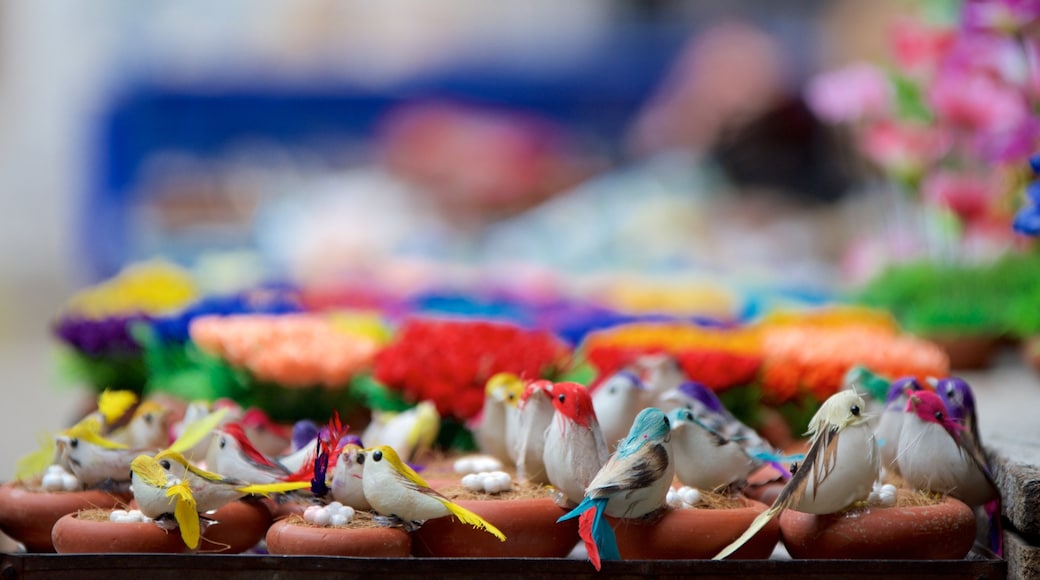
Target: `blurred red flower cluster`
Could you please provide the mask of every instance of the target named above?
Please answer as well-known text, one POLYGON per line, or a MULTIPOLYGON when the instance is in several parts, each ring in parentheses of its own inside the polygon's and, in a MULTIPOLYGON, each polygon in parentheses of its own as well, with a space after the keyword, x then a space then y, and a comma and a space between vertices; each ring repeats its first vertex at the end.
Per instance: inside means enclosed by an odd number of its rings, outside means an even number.
POLYGON ((482 409, 486 380, 498 372, 511 372, 527 379, 553 378, 570 363, 570 349, 550 332, 527 330, 510 324, 486 321, 446 320, 414 318, 407 321, 399 330, 394 341, 377 354, 373 376, 386 387, 400 392, 410 401, 427 400, 433 402, 442 416, 468 420, 482 409))

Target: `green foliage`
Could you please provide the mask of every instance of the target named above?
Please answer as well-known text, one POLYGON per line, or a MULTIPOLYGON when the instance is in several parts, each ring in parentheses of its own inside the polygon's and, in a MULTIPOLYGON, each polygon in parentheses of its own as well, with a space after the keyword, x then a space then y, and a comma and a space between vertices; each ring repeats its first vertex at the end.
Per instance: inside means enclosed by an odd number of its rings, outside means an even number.
POLYGON ((132 391, 140 395, 144 390, 148 375, 146 365, 140 353, 108 353, 103 356, 95 357, 83 354, 70 348, 60 347, 57 356, 59 374, 71 383, 87 385, 99 393, 105 389, 132 391))
POLYGON ((956 333, 968 334, 987 333, 1025 337, 1040 332, 1040 260, 1040 256, 1011 252, 995 262, 987 264, 966 264, 920 261, 892 266, 861 289, 854 300, 866 305, 889 310, 906 329, 919 334, 956 333))

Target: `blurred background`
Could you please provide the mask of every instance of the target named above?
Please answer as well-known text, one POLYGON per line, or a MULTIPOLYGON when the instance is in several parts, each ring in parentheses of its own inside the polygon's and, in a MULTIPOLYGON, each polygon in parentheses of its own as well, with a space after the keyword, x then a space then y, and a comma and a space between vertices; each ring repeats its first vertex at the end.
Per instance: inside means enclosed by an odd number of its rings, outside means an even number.
MULTIPOLYGON (((857 239, 891 217, 842 140, 813 115, 802 96, 806 80, 821 70, 882 54, 886 19, 902 8, 897 2, 791 0, 781 3, 723 0, 703 2, 590 0, 489 3, 476 0, 255 0, 158 2, 33 0, 0 3, 0 360, 6 372, 6 404, 0 406, 0 434, 10 443, 65 424, 82 403, 80 392, 62 384, 51 355, 50 325, 74 290, 113 274, 130 261, 161 255, 195 269, 212 289, 232 289, 277 276, 307 283, 353 275, 403 281, 438 268, 452 276, 516 277, 518 284, 571 283, 617 273, 681 277, 750 286, 767 283, 827 295, 868 274, 876 264, 848 257, 857 239)), ((0 478, 7 479, 26 444, 2 446, 0 478)))

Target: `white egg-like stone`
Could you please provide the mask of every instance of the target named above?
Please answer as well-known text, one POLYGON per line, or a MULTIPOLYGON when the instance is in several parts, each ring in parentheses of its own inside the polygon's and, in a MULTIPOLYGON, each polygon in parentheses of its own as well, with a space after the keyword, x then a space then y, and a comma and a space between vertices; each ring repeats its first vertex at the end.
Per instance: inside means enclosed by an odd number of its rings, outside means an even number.
POLYGON ((678 492, 683 502, 684 502, 692 506, 700 503, 701 499, 700 491, 694 488, 683 486, 678 492))
POLYGON ((352 519, 341 513, 336 513, 331 515, 329 521, 329 525, 336 527, 343 527, 350 523, 351 520, 352 519))

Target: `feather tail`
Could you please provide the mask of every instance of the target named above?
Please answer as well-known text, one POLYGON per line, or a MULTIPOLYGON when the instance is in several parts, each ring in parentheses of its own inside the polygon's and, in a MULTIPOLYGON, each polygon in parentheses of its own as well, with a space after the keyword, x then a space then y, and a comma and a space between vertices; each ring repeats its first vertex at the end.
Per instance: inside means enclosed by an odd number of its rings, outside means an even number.
POLYGON ((221 408, 187 425, 178 438, 170 445, 169 449, 181 453, 185 453, 192 448, 217 427, 228 412, 227 408, 221 408))
POLYGON ((236 488, 237 491, 248 494, 265 495, 275 493, 285 493, 302 489, 310 488, 311 484, 310 481, 295 481, 291 482, 281 482, 265 484, 254 484, 236 488))
POLYGON ((775 516, 783 509, 783 505, 775 503, 770 509, 758 515, 753 521, 747 530, 738 538, 713 557, 713 560, 720 560, 725 558, 732 554, 748 541, 770 521, 775 516))
POLYGON ((989 534, 990 548, 997 557, 1003 557, 1003 530, 1001 516, 1001 500, 997 499, 990 502, 983 507, 989 521, 989 534))
POLYGON ((461 521, 474 527, 489 532, 503 542, 507 539, 501 531, 478 515, 458 505, 451 502, 444 502, 444 504, 451 513, 461 521))
POLYGON ((25 481, 43 473, 54 460, 56 446, 54 436, 47 434, 40 437, 40 448, 18 459, 16 464, 15 479, 21 481, 25 481))
POLYGON ((604 510, 610 498, 586 498, 582 503, 570 512, 559 518, 557 522, 579 517, 579 534, 585 545, 590 561, 598 572, 601 567, 601 560, 621 560, 615 534, 604 516, 604 510))

